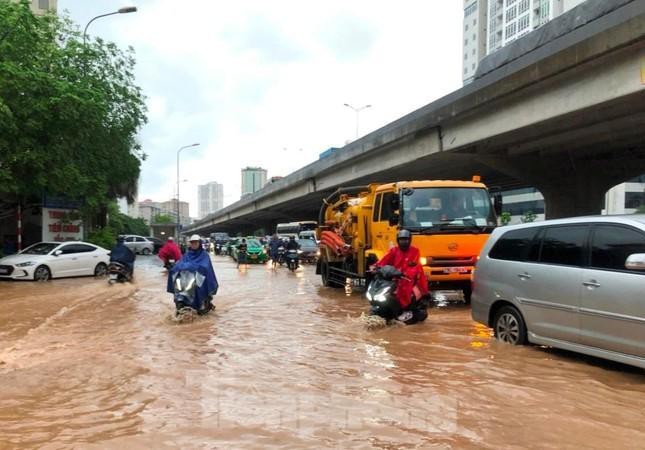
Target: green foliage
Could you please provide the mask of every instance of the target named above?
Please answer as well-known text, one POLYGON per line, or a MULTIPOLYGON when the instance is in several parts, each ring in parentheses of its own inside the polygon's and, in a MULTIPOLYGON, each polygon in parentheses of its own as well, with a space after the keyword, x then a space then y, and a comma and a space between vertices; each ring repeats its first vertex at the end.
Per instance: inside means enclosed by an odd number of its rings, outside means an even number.
POLYGON ((509 224, 512 218, 511 214, 508 212, 502 212, 500 216, 500 221, 502 226, 505 226, 509 224))
POLYGON ((537 217, 536 214, 531 211, 527 211, 520 219, 522 223, 528 223, 533 222, 535 221, 537 217))
POLYGON ((110 250, 115 244, 117 235, 111 227, 108 226, 103 228, 89 233, 88 236, 87 241, 104 248, 110 250))
POLYGON ((112 199, 122 196, 134 201, 141 162, 145 157, 136 139, 139 129, 147 121, 144 95, 134 82, 134 63, 133 50, 122 51, 112 43, 88 39, 87 46, 83 46, 82 35, 69 18, 52 15, 37 18, 30 10, 28 1, 0 0, 0 194, 16 194, 20 197, 39 196, 45 191, 73 198, 82 198, 89 209, 96 210, 112 199))
POLYGON ((645 205, 642 205, 636 209, 635 214, 645 214, 645 205))
POLYGON ((109 226, 115 231, 117 235, 127 234, 131 234, 145 236, 149 235, 149 227, 142 218, 138 218, 136 219, 116 211, 115 213, 110 213, 109 220, 109 226))
POLYGON ((166 214, 161 214, 157 215, 153 218, 152 223, 157 224, 171 224, 175 223, 175 219, 172 217, 166 214))

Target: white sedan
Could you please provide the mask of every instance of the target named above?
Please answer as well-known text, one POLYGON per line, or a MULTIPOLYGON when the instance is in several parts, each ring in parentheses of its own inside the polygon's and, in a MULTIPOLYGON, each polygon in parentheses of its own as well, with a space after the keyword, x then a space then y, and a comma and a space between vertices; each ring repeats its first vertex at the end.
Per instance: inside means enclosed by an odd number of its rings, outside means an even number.
POLYGON ((17 254, 8 256, 0 259, 0 279, 30 280, 45 281, 52 278, 93 275, 101 276, 106 274, 109 261, 109 251, 89 243, 76 241, 74 242, 41 242, 28 247, 17 254))

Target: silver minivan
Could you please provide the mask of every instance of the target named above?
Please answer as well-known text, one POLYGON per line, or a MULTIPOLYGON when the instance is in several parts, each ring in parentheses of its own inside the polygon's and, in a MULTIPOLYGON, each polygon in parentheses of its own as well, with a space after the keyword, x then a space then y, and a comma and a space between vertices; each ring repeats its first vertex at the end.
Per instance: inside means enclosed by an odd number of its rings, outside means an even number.
POLYGON ((561 348, 645 368, 645 215, 582 217, 548 221, 496 228, 482 250, 473 275, 472 310, 473 319, 493 328, 495 336, 500 340, 517 345, 527 342, 561 348))
POLYGON ((149 255, 153 253, 154 249, 154 243, 148 239, 142 236, 132 235, 123 235, 125 246, 131 250, 136 253, 140 253, 144 255, 149 255))

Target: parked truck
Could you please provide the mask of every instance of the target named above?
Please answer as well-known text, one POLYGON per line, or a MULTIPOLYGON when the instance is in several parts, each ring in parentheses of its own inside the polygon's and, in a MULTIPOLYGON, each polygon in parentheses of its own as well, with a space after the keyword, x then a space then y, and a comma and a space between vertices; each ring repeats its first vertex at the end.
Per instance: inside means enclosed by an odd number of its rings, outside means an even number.
POLYGON ((423 268, 432 289, 462 290, 465 302, 470 302, 472 273, 481 249, 497 223, 496 212, 501 209, 501 197, 496 196, 494 206, 487 188, 476 175, 471 181, 451 181, 441 180, 409 181, 344 188, 340 188, 324 200, 319 215, 317 232, 321 253, 316 273, 321 275, 323 286, 343 287, 347 279, 365 280, 370 266, 386 254, 390 248, 396 245, 396 234, 401 229, 409 229, 413 235, 412 244, 420 250, 423 268))

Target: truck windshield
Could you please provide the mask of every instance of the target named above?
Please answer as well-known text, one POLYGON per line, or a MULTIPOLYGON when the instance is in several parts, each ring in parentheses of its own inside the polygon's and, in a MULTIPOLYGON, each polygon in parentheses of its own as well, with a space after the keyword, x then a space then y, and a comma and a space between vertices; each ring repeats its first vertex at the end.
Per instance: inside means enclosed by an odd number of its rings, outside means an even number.
POLYGON ((467 232, 482 231, 496 226, 495 216, 487 190, 480 188, 461 188, 441 187, 439 188, 423 188, 413 189, 407 188, 402 190, 402 226, 413 231, 426 232, 437 232, 462 230, 467 232))

